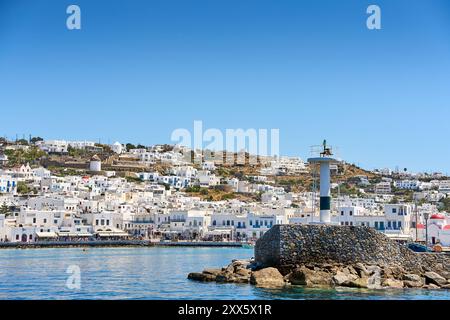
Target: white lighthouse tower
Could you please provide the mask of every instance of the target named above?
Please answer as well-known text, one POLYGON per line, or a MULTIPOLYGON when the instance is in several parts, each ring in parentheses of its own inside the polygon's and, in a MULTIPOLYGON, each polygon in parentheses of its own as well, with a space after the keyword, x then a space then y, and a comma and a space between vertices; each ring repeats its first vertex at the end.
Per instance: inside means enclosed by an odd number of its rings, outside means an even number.
POLYGON ((330 165, 338 163, 339 161, 333 158, 333 154, 331 148, 327 146, 326 139, 323 143, 323 150, 320 154, 320 156, 308 159, 309 164, 320 164, 320 223, 327 224, 331 224, 331 178, 330 165))

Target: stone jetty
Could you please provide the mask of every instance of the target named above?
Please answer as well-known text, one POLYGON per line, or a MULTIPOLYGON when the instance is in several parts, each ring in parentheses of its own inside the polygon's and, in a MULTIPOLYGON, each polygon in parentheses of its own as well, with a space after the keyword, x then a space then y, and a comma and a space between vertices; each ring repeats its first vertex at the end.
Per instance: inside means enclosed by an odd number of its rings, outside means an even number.
POLYGON ((288 286, 325 287, 344 287, 368 289, 402 289, 407 288, 440 289, 450 289, 450 256, 444 254, 416 253, 373 229, 365 227, 350 227, 315 225, 284 225, 274 227, 257 242, 255 249, 255 258, 247 261, 235 260, 229 265, 221 269, 206 270, 201 273, 191 273, 187 278, 197 281, 212 281, 222 283, 246 283, 265 288, 274 288, 288 286))

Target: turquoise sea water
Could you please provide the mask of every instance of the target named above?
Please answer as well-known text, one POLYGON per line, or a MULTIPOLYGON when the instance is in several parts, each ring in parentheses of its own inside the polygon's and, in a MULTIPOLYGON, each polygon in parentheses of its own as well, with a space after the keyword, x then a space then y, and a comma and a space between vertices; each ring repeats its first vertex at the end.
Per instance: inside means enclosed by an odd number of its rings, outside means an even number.
POLYGON ((187 280, 188 273, 200 271, 208 267, 223 267, 235 259, 251 258, 254 252, 250 249, 226 248, 89 248, 84 250, 78 248, 60 249, 30 249, 26 250, 10 249, 0 250, 0 299, 16 300, 21 299, 93 299, 98 300, 121 299, 204 299, 212 300, 259 299, 372 299, 376 300, 385 299, 429 299, 450 300, 450 291, 393 290, 389 291, 346 290, 318 290, 299 288, 280 290, 266 290, 247 285, 200 283, 187 280), (65 285, 70 274, 66 273, 69 266, 79 266, 81 273, 81 282, 80 289, 71 290, 65 285))

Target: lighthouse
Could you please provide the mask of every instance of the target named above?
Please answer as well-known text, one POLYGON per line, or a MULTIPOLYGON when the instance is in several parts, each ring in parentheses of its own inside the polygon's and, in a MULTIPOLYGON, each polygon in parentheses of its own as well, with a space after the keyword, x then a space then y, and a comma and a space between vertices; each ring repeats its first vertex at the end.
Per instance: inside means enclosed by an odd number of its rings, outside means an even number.
POLYGON ((320 154, 320 156, 308 159, 309 164, 320 164, 320 223, 325 224, 331 224, 331 175, 330 168, 331 164, 335 164, 339 162, 335 158, 334 160, 332 151, 330 147, 327 147, 326 139, 323 143, 323 150, 320 154))

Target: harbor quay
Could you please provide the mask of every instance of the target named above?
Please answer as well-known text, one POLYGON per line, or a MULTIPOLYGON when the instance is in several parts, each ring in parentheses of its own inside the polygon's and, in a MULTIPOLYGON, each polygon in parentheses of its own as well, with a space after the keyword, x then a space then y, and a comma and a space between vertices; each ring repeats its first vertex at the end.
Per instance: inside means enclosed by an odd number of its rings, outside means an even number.
POLYGON ((17 248, 25 249, 42 248, 60 248, 83 247, 214 247, 218 248, 222 247, 227 248, 233 247, 237 248, 246 247, 246 244, 235 242, 210 242, 206 241, 192 242, 177 242, 169 241, 157 242, 146 240, 104 240, 100 241, 54 241, 32 242, 27 243, 13 242, 8 243, 6 242, 0 243, 0 249, 17 248))

